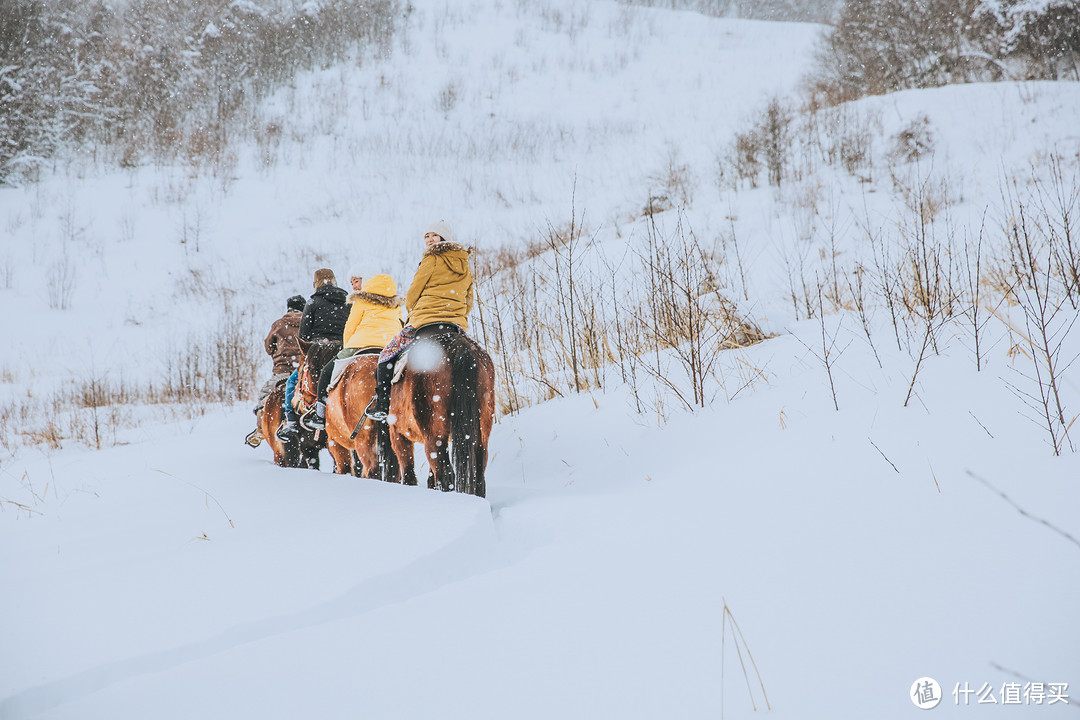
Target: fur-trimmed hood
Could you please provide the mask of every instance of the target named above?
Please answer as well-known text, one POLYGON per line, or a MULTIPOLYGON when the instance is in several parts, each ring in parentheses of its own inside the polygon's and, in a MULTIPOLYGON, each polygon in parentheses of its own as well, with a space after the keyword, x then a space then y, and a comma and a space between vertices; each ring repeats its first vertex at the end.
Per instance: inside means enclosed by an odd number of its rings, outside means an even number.
POLYGON ((425 250, 424 256, 435 256, 444 254, 449 252, 456 251, 463 252, 467 254, 471 254, 471 249, 454 242, 444 240, 433 245, 425 250))
POLYGON ((361 291, 350 294, 349 299, 349 303, 366 302, 390 308, 398 308, 403 304, 404 298, 398 295, 386 296, 374 293, 361 291))

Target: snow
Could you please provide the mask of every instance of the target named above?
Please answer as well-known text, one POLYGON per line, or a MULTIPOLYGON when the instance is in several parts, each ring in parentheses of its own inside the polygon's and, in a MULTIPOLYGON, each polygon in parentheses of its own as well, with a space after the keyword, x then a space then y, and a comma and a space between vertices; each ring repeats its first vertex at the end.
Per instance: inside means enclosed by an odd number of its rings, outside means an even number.
MULTIPOLYGON (((894 227, 900 220, 880 158, 894 134, 925 114, 937 144, 933 166, 898 170, 953 180, 956 223, 1000 212, 1002 175, 1038 167, 1053 148, 1075 169, 1080 88, 1068 83, 969 85, 868 98, 852 107, 874 120, 879 163, 869 184, 829 167, 792 189, 724 190, 714 180, 716 157, 769 96, 795 92, 820 28, 572 0, 456 5, 415 1, 405 37, 387 58, 370 57, 310 74, 268 101, 267 116, 282 128, 278 143, 247 147, 225 175, 170 166, 106 172, 74 163, 31 187, 0 190, 0 296, 8 310, 0 359, 0 408, 43 404, 66 383, 98 377, 137 384, 158 377, 187 341, 233 322, 257 345, 289 296, 308 289, 313 268, 361 265, 407 283, 422 250, 422 228, 439 216, 481 249, 520 242, 569 216, 572 200, 595 220, 597 247, 615 248, 641 233, 636 218, 671 157, 688 164, 694 193, 685 218, 703 238, 738 229, 754 316, 777 337, 725 355, 712 406, 687 413, 672 399, 640 414, 627 386, 560 398, 499 419, 492 434, 487 500, 340 476, 274 467, 268 449, 242 446, 253 419, 246 403, 185 409, 120 404, 101 451, 78 442, 10 447, 0 464, 0 719, 43 718, 663 717, 900 718, 917 711, 907 694, 916 678, 933 677, 944 689, 937 715, 999 713, 954 702, 953 687, 992 685, 999 702, 1006 682, 1070 683, 1070 702, 1001 708, 1010 717, 1064 717, 1079 702, 1080 465, 1074 452, 1053 456, 1043 430, 1007 382, 1024 385, 1027 360, 1003 323, 986 326, 982 372, 975 372, 971 338, 956 326, 920 370, 912 403, 903 406, 916 361, 893 342, 888 313, 879 308, 870 321, 881 366, 852 312, 826 318, 838 346, 833 389, 818 357, 822 327, 790 311, 782 253, 799 220, 796 200, 817 182, 842 233, 840 253, 865 253, 856 218, 894 227), (49 308, 48 268, 74 273, 69 309, 49 308), (458 99, 439 105, 439 95, 452 84, 458 99)), ((1075 414, 1080 395, 1074 367, 1062 379, 1075 414)), ((1064 354, 1080 354, 1075 330, 1064 354)))

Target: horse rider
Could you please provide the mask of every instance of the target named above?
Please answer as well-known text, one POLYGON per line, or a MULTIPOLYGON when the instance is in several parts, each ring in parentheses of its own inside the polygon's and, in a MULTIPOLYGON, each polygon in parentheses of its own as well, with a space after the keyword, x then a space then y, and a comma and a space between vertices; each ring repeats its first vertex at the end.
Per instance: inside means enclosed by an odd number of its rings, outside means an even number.
MULTIPOLYGON (((302 353, 298 340, 299 327, 306 300, 302 295, 295 295, 287 299, 287 312, 273 323, 264 341, 265 352, 273 359, 272 377, 262 386, 254 412, 256 416, 260 413, 270 392, 281 382, 287 380, 299 365, 299 360, 302 353)), ((258 427, 255 431, 249 434, 245 440, 251 447, 258 447, 263 438, 258 427)))
MULTIPOLYGON (((358 266, 352 266, 349 271, 349 282, 352 293, 357 293, 362 291, 363 281, 363 270, 358 266)), ((350 304, 352 301, 350 298, 350 304)))
POLYGON ((469 249, 452 241, 453 233, 445 220, 439 220, 428 227, 424 234, 425 250, 405 298, 409 321, 380 353, 376 375, 376 395, 365 411, 366 416, 378 422, 388 422, 391 386, 395 360, 415 339, 419 328, 436 323, 453 325, 463 332, 467 329, 467 317, 474 304, 473 276, 469 263, 469 249))
MULTIPOLYGON (((315 290, 304 310, 300 321, 298 337, 306 343, 314 342, 319 339, 340 341, 349 313, 349 308, 346 302, 348 296, 345 290, 337 286, 336 278, 332 270, 320 267, 314 274, 313 285, 315 290)), ((287 382, 285 399, 283 409, 286 421, 276 434, 284 441, 292 440, 298 432, 297 419, 292 403, 299 377, 298 372, 294 371, 287 382)))
MULTIPOLYGON (((382 349, 403 327, 401 309, 404 299, 397 295, 396 285, 389 274, 379 274, 373 276, 363 283, 361 290, 350 295, 351 309, 343 334, 343 348, 337 357, 338 361, 350 358, 365 349, 382 349)), ((333 376, 335 363, 326 363, 320 375, 318 386, 318 398, 312 412, 302 420, 310 429, 325 429, 326 404, 329 388, 333 376)))

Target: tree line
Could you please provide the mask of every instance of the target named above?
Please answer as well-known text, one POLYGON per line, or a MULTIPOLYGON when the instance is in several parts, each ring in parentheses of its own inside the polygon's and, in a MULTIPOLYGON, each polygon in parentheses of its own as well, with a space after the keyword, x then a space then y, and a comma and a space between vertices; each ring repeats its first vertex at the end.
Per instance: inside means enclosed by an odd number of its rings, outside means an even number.
POLYGON ((397 12, 397 0, 323 0, 286 5, 269 0, 134 0, 118 7, 100 0, 0 0, 0 183, 34 178, 41 165, 63 148, 115 160, 121 164, 137 164, 145 157, 164 158, 193 153, 211 153, 223 146, 237 129, 242 113, 298 71, 341 60, 358 47, 389 39, 397 12))

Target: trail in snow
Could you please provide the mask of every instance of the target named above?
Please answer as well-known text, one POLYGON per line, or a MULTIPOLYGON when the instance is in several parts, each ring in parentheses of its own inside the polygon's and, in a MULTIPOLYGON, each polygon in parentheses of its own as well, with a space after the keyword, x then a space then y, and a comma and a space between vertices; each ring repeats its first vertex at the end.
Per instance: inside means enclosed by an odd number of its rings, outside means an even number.
POLYGON ((477 523, 467 533, 396 571, 365 579, 341 596, 302 611, 268 618, 237 626, 212 638, 184 646, 112 662, 24 691, 0 701, 0 720, 22 720, 66 704, 124 681, 144 675, 167 671, 180 665, 221 653, 243 645, 359 615, 387 605, 396 604, 483 573, 515 561, 497 552, 492 535, 492 527, 477 523))

